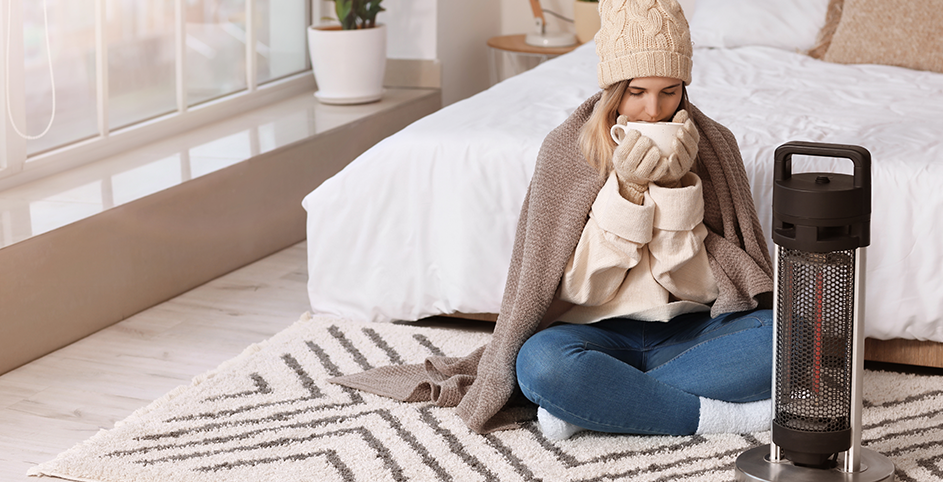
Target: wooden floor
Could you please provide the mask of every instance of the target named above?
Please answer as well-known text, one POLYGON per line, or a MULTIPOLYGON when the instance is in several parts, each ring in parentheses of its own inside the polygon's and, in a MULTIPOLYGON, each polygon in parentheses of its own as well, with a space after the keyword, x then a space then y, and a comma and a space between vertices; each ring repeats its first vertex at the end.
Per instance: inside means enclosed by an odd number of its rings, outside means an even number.
POLYGON ((266 339, 293 323, 308 309, 306 286, 306 246, 303 242, 143 312, 22 367, 0 376, 0 482, 21 482, 38 480, 26 476, 27 468, 51 459, 59 453, 119 421, 177 386, 188 384, 192 378, 239 354, 249 345, 266 339))

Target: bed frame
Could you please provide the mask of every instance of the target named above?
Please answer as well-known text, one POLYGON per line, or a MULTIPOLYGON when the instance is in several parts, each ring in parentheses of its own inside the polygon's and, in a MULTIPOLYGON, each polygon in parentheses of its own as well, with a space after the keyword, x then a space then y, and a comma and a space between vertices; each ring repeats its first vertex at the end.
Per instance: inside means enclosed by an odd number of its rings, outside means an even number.
MULTIPOLYGON (((880 340, 868 338, 865 341, 865 360, 870 361, 937 368, 943 368, 943 343, 902 339, 880 340)), ((498 315, 490 313, 455 313, 441 316, 470 320, 495 322, 498 315)))
POLYGON ((943 368, 943 343, 902 339, 880 340, 868 338, 865 341, 865 359, 871 361, 939 368, 943 368))

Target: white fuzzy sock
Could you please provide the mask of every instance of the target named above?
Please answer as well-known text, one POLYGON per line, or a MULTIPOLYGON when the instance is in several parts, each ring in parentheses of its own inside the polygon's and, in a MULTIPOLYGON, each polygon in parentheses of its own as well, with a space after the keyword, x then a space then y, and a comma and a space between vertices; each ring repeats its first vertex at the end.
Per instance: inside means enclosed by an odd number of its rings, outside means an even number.
POLYGON ((744 403, 733 403, 700 397, 700 410, 697 434, 724 433, 749 433, 768 430, 770 429, 772 414, 772 404, 770 399, 744 403))
POLYGON ((538 407, 538 422, 542 432, 547 438, 555 440, 564 440, 569 438, 574 434, 585 429, 562 420, 552 415, 541 407, 538 407))

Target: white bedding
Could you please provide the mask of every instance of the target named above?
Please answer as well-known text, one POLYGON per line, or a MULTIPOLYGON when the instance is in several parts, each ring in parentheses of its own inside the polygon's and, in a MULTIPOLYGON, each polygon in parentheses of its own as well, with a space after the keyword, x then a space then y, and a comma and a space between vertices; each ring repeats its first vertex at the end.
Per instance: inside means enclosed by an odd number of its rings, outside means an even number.
MULTIPOLYGON (((416 319, 442 313, 496 313, 499 309, 518 216, 542 138, 597 90, 593 42, 508 80, 482 93, 438 111, 376 145, 306 197, 303 204, 308 213, 309 294, 313 311, 365 320, 416 319)), ((740 145, 762 225, 770 233, 773 150, 789 140, 857 144, 871 151, 873 184, 872 244, 867 253, 866 334, 877 339, 902 338, 943 342, 943 231, 940 212, 943 207, 943 75, 894 67, 832 64, 767 46, 729 49, 696 49, 690 98, 700 109, 732 130, 740 145)), ((795 157, 794 172, 823 171, 851 172, 850 160, 817 160, 813 166, 795 157)))

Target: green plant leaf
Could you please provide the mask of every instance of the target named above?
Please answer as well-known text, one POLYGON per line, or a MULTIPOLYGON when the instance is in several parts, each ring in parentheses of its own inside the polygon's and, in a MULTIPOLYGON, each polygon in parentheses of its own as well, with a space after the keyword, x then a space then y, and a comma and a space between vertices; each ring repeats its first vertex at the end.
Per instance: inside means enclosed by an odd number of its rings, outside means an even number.
POLYGON ((355 29, 356 25, 357 13, 355 7, 355 0, 335 0, 335 11, 340 22, 342 29, 347 30, 355 29))
POLYGON ((362 0, 355 0, 357 12, 357 16, 360 20, 360 28, 366 28, 367 24, 366 12, 367 4, 362 0))
POLYGON ((376 26, 376 17, 378 13, 386 10, 380 5, 382 0, 368 0, 365 9, 365 14, 363 18, 368 25, 368 27, 372 28, 376 26))
POLYGON ((341 23, 342 29, 347 30, 362 28, 372 28, 376 26, 376 15, 380 12, 386 10, 380 6, 382 0, 334 0, 335 4, 335 9, 338 19, 341 23))

